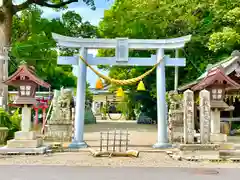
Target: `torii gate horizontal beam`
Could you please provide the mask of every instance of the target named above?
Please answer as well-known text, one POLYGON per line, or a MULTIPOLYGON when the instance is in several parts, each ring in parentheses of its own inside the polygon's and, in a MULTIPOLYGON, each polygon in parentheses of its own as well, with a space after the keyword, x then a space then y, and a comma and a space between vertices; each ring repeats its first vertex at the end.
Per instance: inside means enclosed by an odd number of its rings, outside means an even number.
MULTIPOLYGON (((83 47, 89 49, 101 49, 101 48, 105 49, 112 48, 117 48, 118 38, 115 39, 94 39, 69 37, 61 35, 54 33, 52 33, 53 39, 56 40, 59 46, 71 48, 79 48, 83 47)), ((183 36, 178 38, 162 39, 157 40, 155 39, 127 39, 128 43, 128 48, 133 49, 145 49, 143 50, 150 49, 172 49, 183 48, 186 42, 190 41, 191 37, 191 35, 186 35, 188 36, 183 36)))
MULTIPOLYGON (((120 63, 116 61, 116 57, 95 57, 91 54, 88 54, 86 59, 89 64, 92 65, 108 65, 127 66, 152 66, 156 64, 157 62, 157 60, 156 55, 152 55, 152 56, 148 58, 149 57, 144 58, 140 57, 136 58, 129 58, 127 62, 122 62, 120 63)), ((78 56, 59 56, 58 58, 58 62, 56 62, 60 65, 78 65, 80 60, 78 56)), ((165 56, 165 65, 168 66, 183 66, 183 68, 186 64, 186 59, 184 58, 170 58, 169 56, 165 56)))

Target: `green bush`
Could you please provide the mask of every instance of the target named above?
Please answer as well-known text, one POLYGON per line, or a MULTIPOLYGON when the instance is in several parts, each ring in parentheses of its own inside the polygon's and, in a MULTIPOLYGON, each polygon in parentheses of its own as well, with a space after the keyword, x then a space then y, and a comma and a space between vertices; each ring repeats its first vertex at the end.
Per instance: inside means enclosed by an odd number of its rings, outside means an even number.
POLYGON ((9 115, 4 109, 0 108, 0 127, 8 127, 8 129, 11 125, 10 116, 9 115))
POLYGON ((9 130, 7 139, 10 139, 14 137, 14 132, 19 131, 21 128, 21 116, 19 116, 19 109, 16 110, 13 114, 14 115, 11 115, 4 110, 5 109, 0 108, 0 126, 3 127, 7 127, 9 130))
POLYGON ((20 131, 21 129, 21 119, 22 119, 20 114, 19 111, 20 109, 19 108, 13 113, 14 114, 10 116, 11 126, 9 129, 8 139, 10 139, 14 137, 14 133, 17 131, 20 131))

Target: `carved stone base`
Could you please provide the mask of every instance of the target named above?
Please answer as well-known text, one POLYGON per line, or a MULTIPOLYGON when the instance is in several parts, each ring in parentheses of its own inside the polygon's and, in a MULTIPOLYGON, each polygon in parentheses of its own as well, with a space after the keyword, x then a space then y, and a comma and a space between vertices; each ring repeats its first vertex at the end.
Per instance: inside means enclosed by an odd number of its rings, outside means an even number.
POLYGON ((214 143, 227 142, 227 136, 228 135, 219 133, 217 134, 211 134, 210 137, 210 142, 214 143))
POLYGON ((72 137, 72 124, 49 124, 47 128, 46 137, 47 140, 60 141, 71 141, 72 137))

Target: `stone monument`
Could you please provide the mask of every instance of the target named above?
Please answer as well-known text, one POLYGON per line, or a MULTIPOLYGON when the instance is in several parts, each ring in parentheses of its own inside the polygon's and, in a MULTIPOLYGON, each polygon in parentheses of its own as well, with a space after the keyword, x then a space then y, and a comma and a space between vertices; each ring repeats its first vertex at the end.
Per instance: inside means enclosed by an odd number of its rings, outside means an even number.
POLYGON ((47 147, 42 147, 43 142, 41 138, 36 138, 36 132, 31 130, 32 126, 31 121, 31 110, 33 106, 37 104, 35 97, 36 89, 38 85, 42 86, 46 88, 50 88, 49 84, 43 81, 36 76, 34 68, 30 67, 25 64, 22 64, 15 73, 8 78, 8 79, 3 82, 7 85, 17 87, 18 89, 18 95, 14 102, 8 106, 22 107, 22 112, 21 131, 15 132, 14 139, 7 141, 7 146, 0 148, 0 152, 3 153, 44 153, 47 147))
POLYGON ((201 144, 211 143, 210 142, 210 113, 211 109, 210 104, 210 95, 209 91, 205 90, 201 90, 203 91, 200 91, 200 140, 201 144))
POLYGON ((184 93, 184 101, 183 105, 184 109, 184 142, 185 144, 189 144, 194 143, 194 95, 193 91, 189 90, 186 90, 184 93))

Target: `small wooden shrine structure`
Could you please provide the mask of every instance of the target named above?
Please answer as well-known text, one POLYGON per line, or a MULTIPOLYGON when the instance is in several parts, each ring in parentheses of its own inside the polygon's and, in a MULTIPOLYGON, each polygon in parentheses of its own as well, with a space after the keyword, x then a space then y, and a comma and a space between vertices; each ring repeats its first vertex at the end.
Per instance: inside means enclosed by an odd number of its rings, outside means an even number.
POLYGON ((229 106, 228 104, 224 102, 225 94, 226 91, 236 89, 240 89, 240 85, 234 81, 226 75, 225 76, 224 70, 221 65, 215 69, 209 71, 206 77, 197 84, 191 88, 193 91, 198 92, 201 90, 205 89, 209 91, 210 92, 210 96, 211 118, 211 141, 214 142, 226 142, 228 137, 224 134, 220 134, 220 112, 223 111, 230 111, 234 110, 234 106, 229 106))
MULTIPOLYGON (((216 116, 221 116, 220 121, 240 121, 240 100, 238 99, 240 96, 240 89, 239 91, 240 83, 240 51, 233 51, 230 57, 224 60, 213 65, 208 65, 205 73, 204 73, 196 80, 178 88, 179 91, 182 92, 188 89, 192 89, 195 93, 195 97, 198 98, 198 91, 205 88, 210 91, 211 99, 211 105, 212 109, 217 109, 221 112, 215 112, 216 116)), ((197 116, 198 112, 195 112, 196 117, 197 116)), ((197 98, 195 100, 197 103, 197 98)), ((197 108, 194 109, 197 111, 197 108)))

